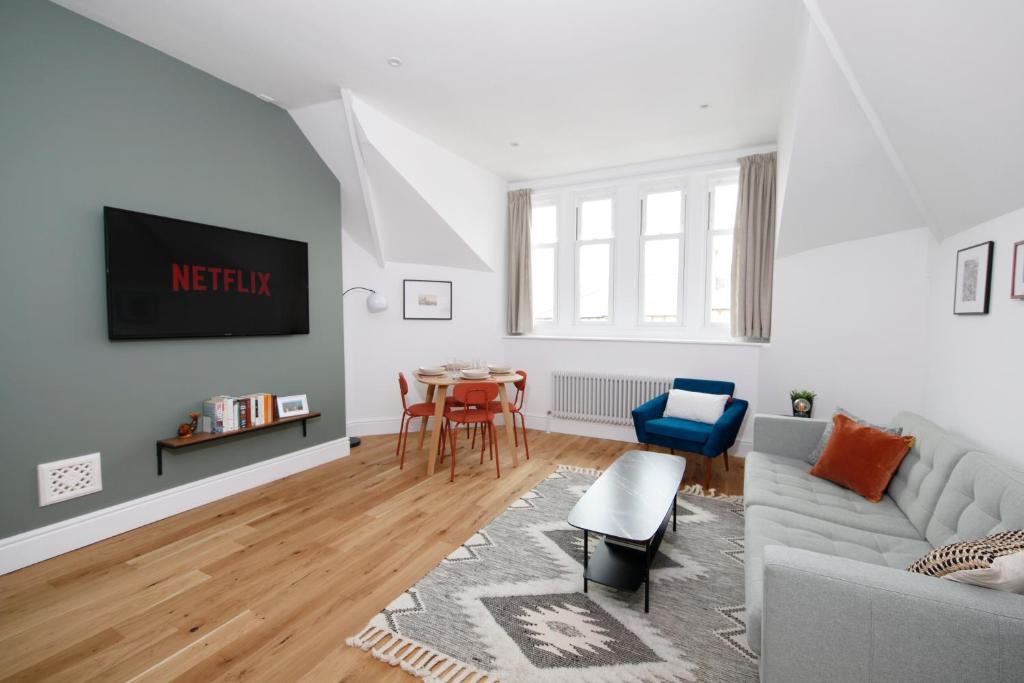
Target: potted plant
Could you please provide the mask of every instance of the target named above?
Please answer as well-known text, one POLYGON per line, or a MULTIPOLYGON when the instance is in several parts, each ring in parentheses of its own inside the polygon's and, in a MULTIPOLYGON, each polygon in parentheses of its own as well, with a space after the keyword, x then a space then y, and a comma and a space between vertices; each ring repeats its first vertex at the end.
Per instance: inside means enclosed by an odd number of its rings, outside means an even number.
POLYGON ((793 412, 793 416, 800 417, 810 418, 813 410, 813 403, 816 393, 808 390, 793 390, 790 394, 793 412))

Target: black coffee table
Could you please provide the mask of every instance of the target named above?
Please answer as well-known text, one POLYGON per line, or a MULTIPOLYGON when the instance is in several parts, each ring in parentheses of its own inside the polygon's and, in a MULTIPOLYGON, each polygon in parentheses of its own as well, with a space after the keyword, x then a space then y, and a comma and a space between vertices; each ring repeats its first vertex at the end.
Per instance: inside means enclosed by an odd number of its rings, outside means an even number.
POLYGON ((645 612, 649 612, 650 582, 650 569, 671 515, 674 532, 676 528, 676 496, 685 471, 685 460, 681 457, 631 449, 619 457, 581 497, 568 516, 568 523, 584 532, 584 592, 588 591, 589 581, 621 589, 636 590, 642 582, 645 587, 645 612), (588 558, 589 532, 602 534, 605 538, 588 558))

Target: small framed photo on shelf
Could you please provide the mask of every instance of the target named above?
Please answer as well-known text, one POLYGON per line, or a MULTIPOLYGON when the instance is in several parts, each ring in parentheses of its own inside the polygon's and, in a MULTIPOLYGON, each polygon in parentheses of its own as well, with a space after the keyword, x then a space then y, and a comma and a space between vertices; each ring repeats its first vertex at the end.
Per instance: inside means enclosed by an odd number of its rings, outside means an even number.
POLYGON ((1013 277, 1011 291, 1011 297, 1017 299, 1024 299, 1024 241, 1019 241, 1014 244, 1013 250, 1012 271, 1013 277))
POLYGON ((452 320, 452 281, 414 280, 406 279, 403 283, 404 295, 403 318, 407 320, 452 320))
POLYGON ((990 241, 962 249, 957 252, 955 287, 954 314, 959 315, 986 314, 989 312, 989 301, 991 278, 991 270, 994 242, 990 241))
POLYGON ((309 414, 308 400, 306 395, 294 395, 292 396, 278 396, 276 400, 277 406, 278 419, 282 419, 309 414))

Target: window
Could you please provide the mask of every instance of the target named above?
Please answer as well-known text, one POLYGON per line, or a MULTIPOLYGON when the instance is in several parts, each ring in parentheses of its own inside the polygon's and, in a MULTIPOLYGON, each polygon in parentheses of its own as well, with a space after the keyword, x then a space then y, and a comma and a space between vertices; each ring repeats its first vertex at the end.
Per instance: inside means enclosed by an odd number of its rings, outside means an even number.
POLYGON ((641 321, 645 323, 677 323, 681 320, 680 293, 681 257, 684 222, 684 195, 682 189, 664 189, 645 193, 641 198, 641 220, 640 253, 641 284, 640 295, 641 321))
POLYGON ((556 274, 558 227, 558 216, 557 205, 553 203, 539 203, 532 206, 531 227, 531 271, 533 318, 536 323, 551 323, 555 321, 556 307, 556 274))
POLYGON ((732 158, 713 165, 671 169, 660 163, 652 173, 586 180, 577 175, 540 181, 544 189, 533 195, 531 240, 533 309, 538 335, 702 340, 725 340, 729 333, 733 225, 737 209, 738 171, 732 158))
POLYGON ((708 244, 708 317, 707 322, 711 325, 723 325, 730 323, 731 293, 731 277, 733 250, 733 233, 737 207, 738 193, 738 182, 735 178, 714 180, 709 183, 708 244))
POLYGON ((576 204, 576 319, 580 322, 609 322, 611 317, 612 264, 614 201, 611 197, 605 196, 597 198, 583 199, 576 204))

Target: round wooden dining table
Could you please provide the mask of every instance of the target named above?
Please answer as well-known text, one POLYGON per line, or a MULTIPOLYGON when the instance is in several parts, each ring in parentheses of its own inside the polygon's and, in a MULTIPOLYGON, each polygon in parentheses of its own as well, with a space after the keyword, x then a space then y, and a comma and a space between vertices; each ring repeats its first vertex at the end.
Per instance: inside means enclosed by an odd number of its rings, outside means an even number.
MULTIPOLYGON (((522 376, 516 373, 500 374, 493 374, 483 379, 462 379, 448 372, 442 375, 424 375, 417 372, 414 377, 426 386, 426 401, 435 403, 434 422, 431 432, 431 445, 427 462, 427 476, 434 474, 436 461, 440 448, 440 435, 448 387, 461 382, 484 382, 497 384, 504 424, 507 446, 512 455, 513 466, 517 467, 519 462, 512 418, 509 408, 508 392, 505 386, 523 380, 522 376)), ((422 417, 420 426, 418 446, 422 448, 426 432, 428 417, 422 417)))

